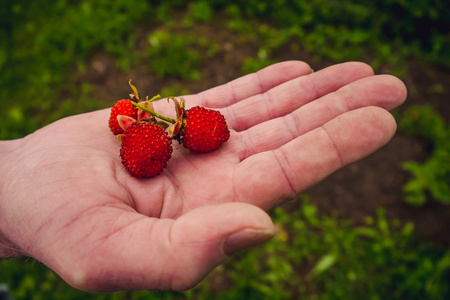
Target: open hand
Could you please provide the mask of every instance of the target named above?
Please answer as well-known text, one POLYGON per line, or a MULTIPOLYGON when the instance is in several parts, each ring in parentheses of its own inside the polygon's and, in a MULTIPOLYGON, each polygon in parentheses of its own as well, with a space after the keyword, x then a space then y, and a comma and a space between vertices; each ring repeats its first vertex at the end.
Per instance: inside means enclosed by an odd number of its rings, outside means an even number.
MULTIPOLYGON (((272 65, 260 71, 195 95, 185 96, 187 108, 198 105, 219 110, 225 117, 231 130, 231 138, 217 150, 207 154, 193 155, 174 141, 174 151, 167 167, 161 175, 150 179, 137 179, 130 176, 121 164, 118 142, 108 129, 108 109, 61 119, 22 139, 0 142, 0 164, 0 257, 17 256, 31 256, 47 265, 74 287, 87 291, 113 291, 129 289, 161 289, 186 290, 196 285, 215 267, 236 251, 270 239, 275 233, 272 222, 266 212, 319 181, 338 169, 371 153, 386 143, 394 134, 396 127, 394 119, 387 111, 401 104, 406 99, 406 89, 401 81, 389 75, 374 76, 370 66, 355 62, 336 65, 313 73, 308 65, 302 62, 291 61, 272 65)), ((157 109, 168 115, 170 105, 159 100, 157 109)))

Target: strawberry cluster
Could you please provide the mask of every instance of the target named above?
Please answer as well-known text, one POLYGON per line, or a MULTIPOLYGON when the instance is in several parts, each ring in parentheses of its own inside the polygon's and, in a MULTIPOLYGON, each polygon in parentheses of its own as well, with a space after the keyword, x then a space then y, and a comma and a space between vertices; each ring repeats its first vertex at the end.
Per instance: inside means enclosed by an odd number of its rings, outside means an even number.
POLYGON ((112 107, 109 120, 109 127, 112 133, 117 136, 121 144, 120 155, 123 165, 132 176, 139 178, 149 178, 159 175, 167 165, 173 151, 172 140, 176 140, 193 153, 206 153, 217 149, 230 138, 230 133, 224 116, 218 111, 198 106, 186 110, 184 98, 177 99, 171 96, 167 99, 173 101, 176 113, 176 120, 161 115, 154 111, 152 102, 160 99, 160 95, 141 101, 137 89, 132 85, 130 79, 129 83, 133 91, 129 99, 120 100, 112 107))

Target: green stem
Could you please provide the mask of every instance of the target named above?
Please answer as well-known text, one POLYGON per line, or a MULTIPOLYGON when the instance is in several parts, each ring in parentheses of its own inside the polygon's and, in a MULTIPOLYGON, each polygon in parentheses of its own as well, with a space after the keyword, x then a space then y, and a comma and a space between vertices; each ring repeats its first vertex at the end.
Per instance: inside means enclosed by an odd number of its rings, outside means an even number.
POLYGON ((154 96, 150 99, 149 99, 146 101, 153 102, 161 99, 161 97, 158 93, 158 95, 154 96))
POLYGON ((148 109, 145 107, 137 103, 132 101, 132 105, 133 105, 146 112, 147 112, 156 117, 167 122, 174 124, 176 123, 176 120, 166 117, 148 109))

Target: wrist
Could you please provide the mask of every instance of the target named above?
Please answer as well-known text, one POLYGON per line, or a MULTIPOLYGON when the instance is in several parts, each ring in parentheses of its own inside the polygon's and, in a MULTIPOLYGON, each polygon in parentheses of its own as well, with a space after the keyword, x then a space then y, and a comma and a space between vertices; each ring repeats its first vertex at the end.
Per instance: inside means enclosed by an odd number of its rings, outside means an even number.
POLYGON ((0 259, 23 256, 24 254, 8 237, 7 229, 9 224, 4 223, 9 219, 6 215, 8 213, 7 206, 7 201, 12 201, 7 196, 5 192, 5 186, 10 180, 8 175, 15 164, 13 158, 18 156, 15 154, 16 150, 20 149, 21 140, 14 140, 10 141, 0 141, 0 214, 0 259))

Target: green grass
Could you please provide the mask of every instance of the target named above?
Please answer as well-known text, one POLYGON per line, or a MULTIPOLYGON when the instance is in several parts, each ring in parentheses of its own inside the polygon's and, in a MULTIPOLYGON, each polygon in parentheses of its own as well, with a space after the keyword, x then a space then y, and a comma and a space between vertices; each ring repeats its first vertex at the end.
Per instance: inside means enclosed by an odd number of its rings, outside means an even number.
POLYGON ((0 138, 5 139, 17 138, 33 131, 39 127, 65 115, 69 112, 75 113, 100 108, 92 98, 86 101, 89 96, 88 89, 75 83, 74 73, 85 70, 85 59, 97 48, 101 48, 117 57, 117 64, 123 68, 129 68, 135 58, 133 48, 136 37, 132 30, 133 25, 144 20, 144 15, 149 9, 144 1, 102 1, 80 1, 76 4, 71 4, 67 1, 34 1, 30 4, 25 1, 6 1, 2 14, 5 18, 0 37, 5 43, 0 43, 0 68, 1 72, 0 89, 0 117, 3 121, 0 138))
POLYGON ((168 30, 154 30, 148 37, 149 47, 147 51, 147 55, 150 65, 150 71, 161 78, 175 76, 187 81, 189 80, 193 81, 201 79, 201 74, 198 69, 200 65, 204 60, 204 52, 208 58, 214 55, 217 50, 217 45, 208 40, 199 38, 192 34, 181 34, 168 30))
MULTIPOLYGON (((360 0, 346 1, 255 1, 154 1, 120 0, 111 2, 106 0, 92 1, 19 1, 5 0, 0 15, 0 72, 0 118, 6 123, 0 134, 0 138, 7 139, 20 137, 60 117, 67 115, 66 110, 59 111, 62 102, 75 102, 79 99, 89 97, 75 80, 74 73, 83 73, 86 69, 86 58, 99 49, 114 56, 120 69, 127 70, 140 62, 142 55, 136 48, 140 39, 148 39, 146 53, 151 72, 159 76, 177 76, 185 80, 199 80, 202 76, 197 67, 218 51, 217 44, 195 35, 186 33, 193 24, 209 24, 219 17, 226 20, 224 25, 243 41, 255 42, 259 48, 256 55, 246 58, 242 68, 243 73, 251 72, 275 61, 274 54, 287 48, 294 52, 307 51, 315 62, 326 59, 338 62, 348 60, 363 60, 375 67, 388 66, 391 72, 398 75, 405 74, 407 67, 406 59, 415 58, 450 66, 450 39, 445 30, 450 24, 449 10, 443 9, 443 1, 437 0, 425 2, 418 0, 405 2, 388 0, 369 2, 360 0), (144 37, 143 26, 161 28, 144 37), (187 30, 176 32, 180 26, 187 30), (207 58, 201 54, 206 51, 207 58)), ((85 105, 84 101, 80 106, 82 112, 98 108, 102 105, 85 105)))
POLYGON ((416 242, 414 238, 413 223, 403 225, 387 220, 382 209, 378 211, 376 216, 369 217, 364 225, 356 226, 349 221, 321 214, 311 205, 306 197, 301 197, 300 202, 300 209, 287 213, 280 208, 275 210, 273 216, 281 231, 275 239, 262 248, 246 252, 226 264, 219 272, 233 280, 233 287, 219 295, 214 299, 340 299, 444 299, 450 295, 447 281, 450 269, 450 253, 416 242))
POLYGON ((410 106, 399 118, 399 127, 400 131, 407 135, 424 139, 430 143, 431 153, 425 162, 407 162, 403 164, 404 168, 412 173, 412 177, 404 187, 405 197, 405 201, 414 205, 421 205, 425 204, 429 195, 435 200, 446 204, 450 204, 450 125, 429 105, 423 106, 410 106))

